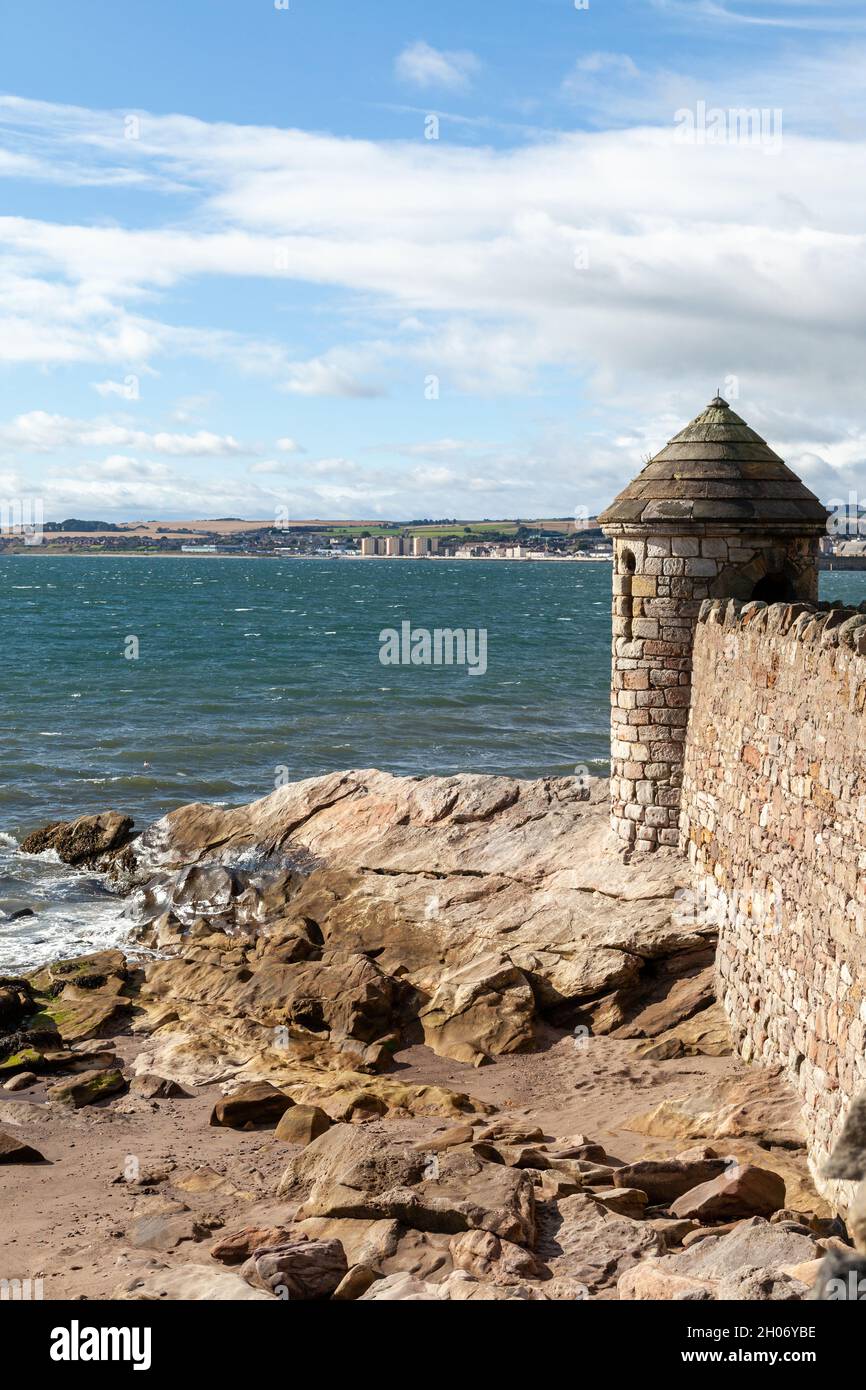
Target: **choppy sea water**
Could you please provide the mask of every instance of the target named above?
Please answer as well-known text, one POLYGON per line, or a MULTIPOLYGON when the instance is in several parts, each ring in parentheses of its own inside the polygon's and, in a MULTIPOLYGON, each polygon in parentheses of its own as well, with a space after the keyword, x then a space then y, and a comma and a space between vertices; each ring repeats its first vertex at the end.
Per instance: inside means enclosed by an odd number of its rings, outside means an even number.
MULTIPOLYGON (((0 557, 0 703, 4 776, 0 785, 0 970, 18 969, 122 940, 128 929, 122 904, 106 893, 97 877, 17 852, 23 834, 49 821, 112 808, 133 815, 139 828, 172 808, 196 800, 232 804, 266 795, 280 781, 351 767, 378 767, 401 775, 476 771, 521 776, 570 775, 578 764, 603 774, 608 766, 610 565, 603 563, 285 560, 64 557, 0 557), (487 630, 487 673, 473 676, 466 667, 382 666, 379 633, 407 621, 414 627, 487 630)), ((823 575, 823 594, 858 602, 866 595, 866 572, 823 575)))
POLYGON ((130 813, 139 826, 192 799, 235 804, 266 794, 282 781, 349 767, 379 767, 402 775, 471 770, 526 776, 570 773, 579 762, 603 772, 607 750, 606 671, 609 659, 608 564, 54 557, 0 557, 0 613, 4 771, 0 800, 0 970, 106 944, 125 930, 121 905, 102 891, 97 880, 16 852, 23 833, 45 822, 111 808, 130 813), (379 633, 406 621, 415 627, 487 630, 487 671, 474 677, 465 667, 382 666, 379 633), (30 907, 37 915, 9 922, 10 913, 30 907))

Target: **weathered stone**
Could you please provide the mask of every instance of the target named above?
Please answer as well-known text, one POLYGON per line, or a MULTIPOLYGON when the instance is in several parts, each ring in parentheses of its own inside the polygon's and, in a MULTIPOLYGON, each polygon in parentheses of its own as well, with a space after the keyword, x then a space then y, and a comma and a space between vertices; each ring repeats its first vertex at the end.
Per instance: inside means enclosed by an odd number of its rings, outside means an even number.
POLYGON ((721 1280, 717 1286, 716 1297, 719 1301, 802 1301, 808 1291, 806 1284, 781 1271, 773 1272, 762 1269, 750 1269, 746 1268, 721 1280))
POLYGON ((508 1145, 542 1143, 545 1137, 541 1128, 527 1120, 505 1118, 498 1120, 482 1129, 477 1136, 479 1141, 496 1143, 500 1141, 508 1145))
POLYGON ((44 1162, 44 1156, 36 1149, 8 1133, 0 1132, 0 1164, 24 1164, 44 1162))
POLYGON ((261 1125, 272 1125, 278 1122, 283 1115, 293 1104, 292 1098, 266 1081, 245 1085, 215 1104, 210 1121, 211 1125, 239 1129, 261 1125))
POLYGON ((87 1071, 47 1088, 46 1095, 48 1100, 58 1104, 69 1105, 76 1109, 99 1102, 126 1089, 126 1080, 120 1069, 111 1068, 107 1069, 87 1071))
POLYGON ((796 1148, 803 1145, 805 1138, 799 1101, 788 1080, 778 1068, 756 1068, 748 1074, 713 1088, 694 1092, 688 1096, 662 1102, 651 1110, 631 1117, 626 1126, 635 1132, 658 1138, 675 1139, 753 1139, 765 1146, 796 1148))
POLYGON ((23 980, 0 980, 0 1033, 13 1033, 21 1024, 26 1014, 33 1010, 34 1004, 29 982, 23 980))
POLYGON ((337 1287, 332 1296, 335 1301, 358 1301, 376 1281, 381 1277, 377 1271, 365 1265, 356 1265, 351 1268, 337 1287))
POLYGON ((647 1218, 647 1223, 659 1236, 665 1250, 671 1250, 685 1243, 688 1238, 699 1228, 698 1223, 690 1219, 679 1219, 663 1217, 647 1218))
POLYGON ((532 990, 525 976, 508 957, 499 953, 489 953, 443 975, 434 994, 419 1014, 425 1041, 437 1054, 468 1062, 477 1062, 492 1054, 500 1055, 527 1049, 532 1046, 535 1003, 532 990))
MULTIPOLYGON (((731 1029, 722 1004, 715 1003, 677 1025, 658 1039, 656 1046, 669 1045, 677 1050, 674 1055, 728 1056, 732 1051, 731 1029)), ((641 1055, 653 1056, 651 1043, 641 1055)))
POLYGON ((208 1166, 202 1166, 194 1169, 180 1170, 172 1175, 172 1186, 182 1192, 192 1195, 212 1194, 229 1197, 242 1195, 234 1184, 223 1174, 208 1166))
POLYGON ((774 1271, 813 1259, 819 1250, 814 1238, 791 1232, 760 1218, 739 1222, 727 1234, 709 1235, 683 1252, 669 1256, 664 1262, 664 1267, 676 1273, 699 1279, 718 1281, 729 1276, 734 1276, 744 1269, 756 1268, 774 1271))
POLYGON ((350 1269, 354 1266, 367 1266, 379 1270, 384 1269, 388 1261, 395 1256, 406 1231, 398 1222, 386 1219, 355 1219, 307 1218, 295 1222, 294 1231, 315 1240, 337 1239, 345 1250, 350 1269))
POLYGON ((345 1253, 339 1240, 314 1241, 302 1238, 268 1249, 258 1249, 241 1268, 241 1277, 251 1285, 289 1301, 305 1300, 309 1301, 330 1298, 346 1276, 348 1269, 345 1253))
POLYGON ((130 1088, 133 1093, 146 1099, 157 1099, 188 1098, 189 1094, 175 1081, 150 1073, 136 1075, 132 1080, 130 1088))
POLYGON ((785 1183, 776 1173, 750 1165, 736 1166, 733 1170, 698 1186, 679 1197, 669 1206, 673 1216, 703 1220, 720 1220, 769 1215, 785 1204, 785 1183))
POLYGON ((577 1194, 563 1198, 556 1206, 545 1204, 538 1209, 539 1238, 534 1248, 536 1256, 545 1263, 554 1275, 575 1279, 592 1291, 608 1287, 615 1283, 618 1275, 646 1254, 660 1253, 662 1245, 657 1233, 645 1224, 607 1211, 587 1195, 577 1194))
POLYGON ((440 1152, 449 1148, 472 1142, 474 1133, 472 1125, 463 1125, 453 1126, 440 1134, 434 1135, 430 1138, 418 1142, 413 1146, 417 1151, 427 1153, 440 1152))
POLYGON ((635 1219, 642 1219, 647 1205, 647 1196, 645 1192, 635 1187, 619 1186, 601 1188, 594 1188, 592 1192, 593 1198, 608 1210, 635 1219))
POLYGON ((437 1283, 421 1280, 405 1273, 395 1273, 375 1282, 362 1297, 363 1301, 546 1301, 546 1295, 542 1290, 543 1286, 523 1284, 501 1285, 479 1282, 463 1271, 455 1271, 446 1279, 437 1283))
POLYGON ((308 1146, 288 1167, 279 1185, 279 1195, 294 1196, 308 1189, 302 1216, 392 1219, 419 1230, 451 1234, 470 1229, 484 1229, 521 1244, 531 1244, 535 1234, 533 1185, 529 1173, 486 1162, 463 1150, 451 1150, 436 1158, 435 1173, 427 1182, 428 1163, 423 1155, 347 1126, 334 1128, 308 1146))
POLYGON ((684 1056, 686 1051, 684 1044, 680 1039, 672 1036, 667 1036, 657 1040, 639 1043, 634 1050, 638 1056, 646 1060, 664 1061, 671 1060, 684 1056))
MULTIPOLYGON (((335 1126, 308 1145, 303 1152, 290 1161, 279 1183, 277 1196, 300 1198, 307 1196, 308 1215, 354 1215, 350 1212, 313 1210, 320 1205, 355 1205, 390 1189, 413 1184, 421 1179, 426 1165, 425 1157, 412 1150, 367 1134, 363 1129, 347 1126, 335 1126)), ((363 1211, 356 1214, 366 1218, 370 1213, 363 1211)))
POLYGON ((211 1256, 219 1263, 231 1266, 242 1264, 258 1250, 278 1246, 291 1240, 298 1233, 290 1226, 250 1227, 220 1238, 210 1249, 211 1256))
POLYGON ((201 1265, 191 1264, 158 1271, 146 1276, 136 1275, 113 1294, 116 1299, 131 1301, 272 1301, 272 1296, 258 1288, 253 1288, 235 1274, 201 1265))
POLYGON ((613 1181, 616 1187, 641 1188, 652 1205, 666 1206, 679 1197, 697 1187, 723 1174, 728 1166, 727 1160, 719 1158, 708 1158, 687 1162, 675 1159, 667 1160, 643 1160, 614 1170, 613 1181))
POLYGON ((615 1031, 615 1036, 657 1038, 710 1006, 715 1001, 714 984, 714 965, 710 963, 700 968, 691 970, 681 977, 666 981, 663 996, 648 1003, 631 1017, 628 1022, 615 1031))
POLYGON ((361 1297, 360 1301, 443 1301, 447 1299, 447 1292, 443 1285, 420 1280, 405 1272, 391 1274, 374 1282, 361 1297))
POLYGON ((206 1237, 209 1232, 208 1227, 201 1223, 190 1213, 163 1212, 155 1215, 145 1215, 135 1222, 128 1236, 128 1242, 133 1248, 165 1252, 171 1251, 184 1241, 197 1241, 206 1237))
POLYGON ((479 1157, 501 1162, 511 1167, 538 1170, 547 1170, 550 1166, 550 1161, 543 1149, 530 1145, 508 1145, 501 1142, 495 1146, 488 1143, 480 1143, 473 1145, 473 1152, 479 1157))
POLYGON ((511 1283, 546 1277, 548 1270, 530 1252, 485 1230, 471 1230, 450 1238, 450 1251, 455 1268, 464 1270, 479 1280, 491 1280, 496 1283, 511 1283))
POLYGON ((71 822, 57 822, 33 832, 21 841, 21 852, 29 854, 40 854, 52 849, 64 863, 97 867, 105 857, 122 849, 130 842, 134 821, 113 811, 94 816, 83 816, 71 822))
POLYGON ((392 1027, 395 993, 393 982, 376 963, 357 951, 325 951, 320 960, 285 966, 265 955, 259 969, 237 989, 235 1007, 267 1025, 284 1026, 319 1033, 324 1029, 343 1038, 359 1040, 368 1044, 388 1033, 392 1027))
POLYGON ((35 1073, 27 1071, 23 1071, 15 1075, 8 1081, 4 1083, 3 1089, 9 1092, 17 1092, 28 1088, 38 1082, 38 1078, 35 1073))
POLYGON ((329 1129, 333 1123, 330 1118, 320 1107, 309 1105, 292 1105, 281 1117, 273 1136, 278 1140, 292 1144, 307 1145, 329 1129))
MULTIPOLYGON (((682 926, 672 921, 673 894, 686 880, 685 868, 673 859, 660 862, 651 875, 610 859, 600 785, 590 796, 571 779, 530 782, 470 775, 412 780, 375 772, 349 772, 289 785, 251 806, 227 809, 197 806, 182 808, 146 830, 133 847, 138 879, 178 873, 195 861, 230 861, 250 843, 269 853, 290 839, 293 854, 313 866, 292 899, 292 915, 317 922, 327 951, 372 953, 384 977, 400 976, 431 999, 441 984, 444 960, 455 971, 485 955, 507 956, 516 970, 529 977, 541 1006, 554 1008, 563 1000, 594 996, 640 976, 644 961, 664 955, 670 947, 713 937, 713 928, 682 926)), ((285 1000, 301 970, 312 990, 322 973, 311 964, 280 966, 285 975, 256 983, 260 971, 230 991, 232 1006, 272 1028, 286 1022, 285 1000)), ((170 961, 158 961, 147 969, 154 986, 182 996, 183 971, 170 961)), ((202 980, 202 1003, 213 1000, 213 985, 202 980)), ((326 997, 339 1003, 337 986, 326 997)))
POLYGON ((715 1297, 714 1286, 710 1283, 674 1273, 664 1269, 665 1261, 646 1259, 624 1272, 617 1281, 617 1296, 624 1301, 708 1301, 715 1297))

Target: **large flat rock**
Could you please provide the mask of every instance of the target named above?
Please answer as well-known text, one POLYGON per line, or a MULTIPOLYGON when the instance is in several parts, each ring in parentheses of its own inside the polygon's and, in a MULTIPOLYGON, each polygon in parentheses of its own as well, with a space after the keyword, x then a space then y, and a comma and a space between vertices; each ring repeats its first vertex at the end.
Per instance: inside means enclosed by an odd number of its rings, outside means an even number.
POLYGON ((226 910, 228 887, 213 867, 255 862, 283 863, 299 880, 282 915, 316 922, 327 947, 371 953, 384 974, 407 973, 413 985, 433 995, 446 971, 458 969, 488 953, 504 956, 528 979, 543 1006, 633 985, 646 962, 704 945, 714 936, 712 928, 675 921, 673 894, 687 882, 687 868, 677 855, 663 851, 629 866, 614 849, 608 823, 606 783, 594 783, 589 800, 576 779, 519 780, 485 775, 401 779, 379 771, 349 771, 287 785, 252 805, 228 809, 196 804, 178 809, 147 829, 132 849, 139 883, 154 875, 187 874, 184 909, 193 914, 197 907, 190 867, 200 870, 201 900, 209 912, 226 910))

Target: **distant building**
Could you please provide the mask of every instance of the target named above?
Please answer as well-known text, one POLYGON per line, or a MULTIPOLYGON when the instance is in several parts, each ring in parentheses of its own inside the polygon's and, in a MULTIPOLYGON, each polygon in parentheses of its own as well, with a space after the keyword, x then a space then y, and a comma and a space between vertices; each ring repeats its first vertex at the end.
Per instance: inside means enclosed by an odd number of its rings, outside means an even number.
POLYGON ((375 556, 377 552, 376 547, 376 539, 369 537, 361 538, 361 556, 375 556))
POLYGON ((490 558, 491 550, 489 546, 478 544, 467 544, 462 546, 457 547, 454 552, 454 558, 464 559, 490 558))
POLYGON ((412 554, 415 556, 423 556, 430 553, 437 553, 439 544, 438 538, 426 536, 414 536, 412 539, 412 554))
POLYGON ((385 541, 385 556, 401 556, 403 553, 403 541, 401 537, 388 537, 385 541))

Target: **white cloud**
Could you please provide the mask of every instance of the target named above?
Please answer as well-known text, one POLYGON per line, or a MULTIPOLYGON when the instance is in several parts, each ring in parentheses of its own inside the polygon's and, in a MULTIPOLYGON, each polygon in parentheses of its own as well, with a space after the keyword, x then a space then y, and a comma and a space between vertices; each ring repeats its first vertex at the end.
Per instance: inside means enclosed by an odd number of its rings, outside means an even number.
POLYGON ((107 380, 91 383, 92 387, 101 397, 106 398, 114 396, 129 400, 139 399, 140 391, 138 377, 133 374, 127 377, 122 381, 107 380))
POLYGON ((172 472, 166 464, 145 460, 141 460, 122 455, 115 455, 96 462, 89 462, 74 470, 75 474, 82 477, 96 477, 116 480, 135 481, 164 481, 172 479, 172 472))
POLYGON ((271 475, 269 474, 281 475, 285 474, 288 467, 288 462, 270 459, 256 462, 250 465, 249 472, 254 475, 271 475))
POLYGON ((213 391, 204 391, 199 393, 186 396, 179 399, 170 413, 170 417, 175 423, 187 425, 201 423, 202 413, 218 399, 213 391))
POLYGON ((458 475, 454 470, 444 467, 426 467, 413 470, 413 482, 422 487, 434 487, 439 488, 450 487, 458 481, 458 475))
POLYGON ((710 22, 731 26, 753 26, 806 31, 840 31, 847 34, 865 27, 859 11, 858 0, 739 0, 739 3, 727 4, 720 0, 653 0, 654 6, 669 15, 700 26, 704 31, 710 22))
POLYGON ((452 438, 445 438, 437 440, 396 445, 396 452, 411 457, 419 457, 433 459, 451 457, 457 455, 461 456, 489 448, 491 446, 452 438))
MULTIPOLYGON (((673 111, 702 92, 695 79, 644 71, 611 83, 611 55, 587 55, 581 75, 621 101, 620 113, 601 103, 599 119, 635 122, 630 129, 579 130, 504 149, 365 140, 143 115, 140 141, 122 142, 118 114, 0 100, 0 130, 37 142, 44 168, 65 161, 114 174, 122 158, 141 172, 153 203, 145 228, 0 217, 0 361, 48 364, 108 363, 100 395, 116 397, 125 372, 150 370, 170 357, 195 355, 261 377, 298 400, 401 393, 429 413, 400 453, 455 472, 455 496, 496 503, 496 488, 524 479, 519 511, 542 513, 578 487, 598 505, 732 373, 741 379, 743 414, 773 440, 835 470, 856 470, 862 395, 857 372, 866 307, 866 129, 860 75, 863 53, 853 46, 846 55, 819 51, 772 70, 767 79, 821 121, 821 138, 786 130, 781 154, 745 147, 688 147, 675 140, 673 111), (571 389, 584 417, 600 416, 570 448, 542 434, 508 453, 448 437, 465 426, 421 400, 425 375, 440 376, 444 407, 459 391, 535 398, 542 421, 546 391, 571 389), (220 320, 219 281, 227 277, 293 282, 327 292, 343 307, 341 342, 313 348, 229 332, 220 320), (214 322, 184 327, 182 301, 189 283, 207 278, 214 322), (181 224, 158 205, 164 183, 187 189, 191 215, 181 224), (846 119, 844 138, 829 134, 835 102, 846 119), (833 452, 838 439, 854 440, 850 459, 833 452)), ((233 436, 205 430, 143 430, 124 419, 76 421, 36 411, 0 428, 0 446, 33 453, 78 448, 137 457, 227 457, 257 454, 233 436)), ((293 459, 293 493, 304 486, 307 505, 350 505, 351 496, 386 509, 399 502, 423 515, 421 483, 408 472, 323 479, 338 494, 318 495, 316 463, 300 471, 293 459)), ((249 513, 237 489, 218 509, 249 513)), ((726 74, 739 104, 742 74, 726 74)), ((292 457, 281 441, 266 450, 292 457)))
POLYGON ((231 436, 221 436, 202 429, 191 435, 160 431, 151 433, 108 421, 89 421, 71 418, 43 411, 32 411, 15 417, 9 424, 0 424, 0 446, 36 453, 53 453, 63 449, 78 447, 96 447, 136 448, 176 457, 226 457, 251 452, 231 436))
POLYGON ((639 76, 639 70, 633 59, 627 54, 605 51, 594 51, 579 58, 574 65, 573 73, 605 73, 616 79, 627 79, 639 76))
POLYGON ((280 389, 290 394, 309 397, 320 396, 339 396, 358 399, 375 397, 383 394, 382 387, 363 381, 362 372, 375 365, 375 360, 368 349, 363 352, 335 348, 328 353, 305 362, 288 362, 285 379, 280 383, 280 389))
POLYGON ((395 59, 395 70, 399 79, 422 89, 437 87, 460 89, 467 87, 471 79, 479 71, 480 63, 476 55, 468 51, 440 51, 424 41, 416 41, 405 48, 395 59))
MULTIPOLYGON (((297 395, 375 396, 409 360, 451 373, 461 389, 531 390, 535 372, 551 364, 594 375, 637 369, 669 381, 669 361, 654 372, 660 340, 699 374, 717 375, 719 334, 705 332, 708 319, 718 323, 748 370, 787 343, 780 379, 824 325, 841 353, 844 334, 857 334, 866 157, 865 142, 819 141, 787 134, 783 159, 752 149, 679 147, 670 128, 575 134, 504 152, 463 148, 419 149, 418 144, 378 144, 294 132, 213 127, 179 118, 148 118, 134 153, 207 185, 208 229, 85 227, 0 218, 0 282, 7 319, 0 327, 0 355, 14 361, 147 360, 185 352, 232 362, 297 395), (369 309, 394 316, 394 336, 333 347, 307 360, 290 358, 282 344, 246 340, 219 327, 186 329, 145 317, 140 310, 192 276, 283 276, 365 297, 369 309), (588 269, 575 271, 576 249, 588 252, 588 269), (285 270, 274 267, 277 246, 286 251, 285 270)), ((30 120, 59 121, 60 111, 39 109, 30 120)), ((101 118, 94 112, 86 128, 91 141, 101 118)))

